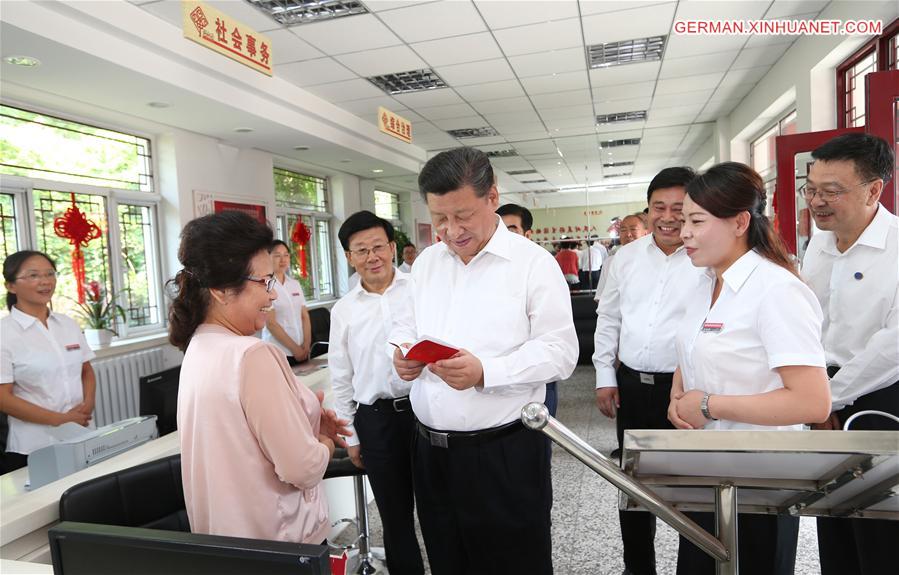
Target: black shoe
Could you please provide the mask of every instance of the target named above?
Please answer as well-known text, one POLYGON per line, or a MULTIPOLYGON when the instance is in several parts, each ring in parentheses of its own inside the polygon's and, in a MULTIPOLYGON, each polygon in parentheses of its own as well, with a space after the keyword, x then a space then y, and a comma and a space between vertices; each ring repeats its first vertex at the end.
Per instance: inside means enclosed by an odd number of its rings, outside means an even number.
POLYGON ((611 459, 620 460, 621 456, 621 449, 617 448, 610 453, 609 458, 611 459))

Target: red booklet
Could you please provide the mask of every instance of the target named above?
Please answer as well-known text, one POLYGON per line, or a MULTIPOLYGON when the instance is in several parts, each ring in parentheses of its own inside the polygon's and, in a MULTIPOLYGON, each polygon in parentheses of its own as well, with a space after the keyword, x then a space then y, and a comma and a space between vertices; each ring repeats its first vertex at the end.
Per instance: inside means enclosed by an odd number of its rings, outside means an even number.
POLYGON ((429 336, 425 336, 414 343, 408 348, 403 347, 396 343, 392 342, 390 343, 398 348, 406 359, 428 363, 433 363, 437 361, 450 358, 460 350, 452 345, 429 336))

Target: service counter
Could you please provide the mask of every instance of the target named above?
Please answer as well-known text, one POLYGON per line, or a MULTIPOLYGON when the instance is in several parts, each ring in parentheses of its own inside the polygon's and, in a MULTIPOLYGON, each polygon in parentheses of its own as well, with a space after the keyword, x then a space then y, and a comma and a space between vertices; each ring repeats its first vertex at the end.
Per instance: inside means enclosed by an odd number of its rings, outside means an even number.
MULTIPOLYGON (((180 453, 179 433, 176 431, 36 489, 26 490, 28 471, 25 467, 0 477, 0 573, 19 572, 14 562, 47 564, 51 563, 47 532, 59 519, 59 501, 62 494, 69 488, 85 481, 168 456, 180 453)), ((332 522, 340 518, 355 516, 354 498, 351 478, 340 478, 326 481, 326 490, 331 510, 332 522)), ((293 369, 300 381, 312 390, 324 392, 326 408, 333 404, 328 368, 323 366, 325 358, 318 358, 311 363, 301 364, 293 369)), ((39 573, 52 571, 39 571, 43 567, 35 566, 39 573)))

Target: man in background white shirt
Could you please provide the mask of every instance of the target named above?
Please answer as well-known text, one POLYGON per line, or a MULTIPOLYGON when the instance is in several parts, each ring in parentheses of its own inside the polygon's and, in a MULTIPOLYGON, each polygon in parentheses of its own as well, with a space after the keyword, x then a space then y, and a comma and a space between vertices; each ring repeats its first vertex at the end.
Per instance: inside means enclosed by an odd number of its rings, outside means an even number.
MULTIPOLYGON (((678 326, 685 309, 688 294, 697 284, 701 270, 693 266, 683 247, 680 235, 682 209, 686 185, 696 175, 689 167, 675 167, 662 170, 650 183, 647 195, 651 233, 622 247, 612 261, 599 303, 593 360, 597 376, 596 405, 605 416, 617 419, 617 436, 621 448, 624 429, 673 429, 667 415, 673 374, 677 366, 675 339, 678 326), (620 365, 616 370, 615 359, 620 358, 620 365)), ((656 520, 649 512, 620 511, 625 570, 634 575, 656 575, 654 541, 656 520)))
POLYGON ((535 243, 508 231, 495 211, 500 203, 493 170, 485 153, 473 148, 459 148, 440 153, 428 161, 419 175, 419 187, 442 242, 423 252, 413 268, 415 321, 395 332, 390 341, 411 342, 428 335, 460 348, 454 357, 428 365, 404 359, 397 350, 393 363, 403 380, 414 381, 410 398, 419 424, 413 452, 416 501, 430 566, 434 575, 474 573, 523 573, 545 575, 552 574, 551 483, 547 437, 524 428, 520 421, 521 408, 531 401, 543 402, 548 382, 569 378, 577 362, 578 348, 567 284, 551 255, 535 243))
POLYGON ((399 265, 399 270, 405 273, 411 273, 411 268, 417 256, 417 247, 413 244, 410 243, 403 246, 402 251, 402 258, 403 262, 399 265))
POLYGON ((348 421, 347 428, 354 433, 346 437, 348 455, 356 466, 366 469, 383 524, 387 566, 390 573, 420 575, 425 572, 415 532, 411 460, 411 448, 415 422, 408 396, 410 385, 399 378, 394 371, 388 353, 388 334, 403 315, 412 315, 411 278, 406 274, 398 273, 393 266, 395 247, 393 225, 369 211, 360 211, 348 217, 339 229, 338 236, 349 263, 359 274, 361 282, 331 308, 328 363, 338 416, 348 421))
MULTIPOLYGON (((851 133, 830 140, 811 153, 814 160, 803 193, 819 231, 813 234, 804 258, 802 275, 817 296, 824 312, 823 339, 831 387, 833 415, 826 428, 841 429, 848 417, 863 410, 877 410, 899 416, 899 242, 899 220, 878 202, 885 184, 894 173, 894 154, 886 141, 868 134, 851 133)), ((817 531, 822 575, 885 573, 895 571, 899 558, 896 547, 899 536, 899 522, 883 520, 819 518, 817 531)), ((853 422, 850 429, 899 430, 899 424, 880 416, 866 415, 853 422)))

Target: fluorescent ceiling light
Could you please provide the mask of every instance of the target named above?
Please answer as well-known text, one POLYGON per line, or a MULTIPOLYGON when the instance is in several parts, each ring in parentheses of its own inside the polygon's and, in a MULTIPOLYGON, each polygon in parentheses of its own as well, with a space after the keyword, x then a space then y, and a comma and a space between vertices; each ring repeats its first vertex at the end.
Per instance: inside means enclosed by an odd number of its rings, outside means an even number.
POLYGON ((447 130, 448 134, 455 138, 461 139, 468 138, 487 137, 498 136, 499 134, 495 129, 489 126, 484 127, 447 130))
POLYGON ((594 69, 629 64, 661 60, 665 45, 666 35, 597 44, 587 47, 587 59, 589 68, 594 69))
POLYGON ((387 93, 392 95, 444 88, 447 87, 446 83, 434 72, 430 69, 415 70, 369 77, 367 79, 373 84, 387 93))
POLYGON ((596 124, 607 124, 627 122, 638 121, 643 121, 647 119, 647 110, 642 110, 640 111, 635 111, 623 112, 599 115, 596 116, 596 124))
POLYGON ((368 13, 368 9, 359 0, 247 0, 253 5, 280 23, 290 26, 330 20, 353 15, 368 13))

